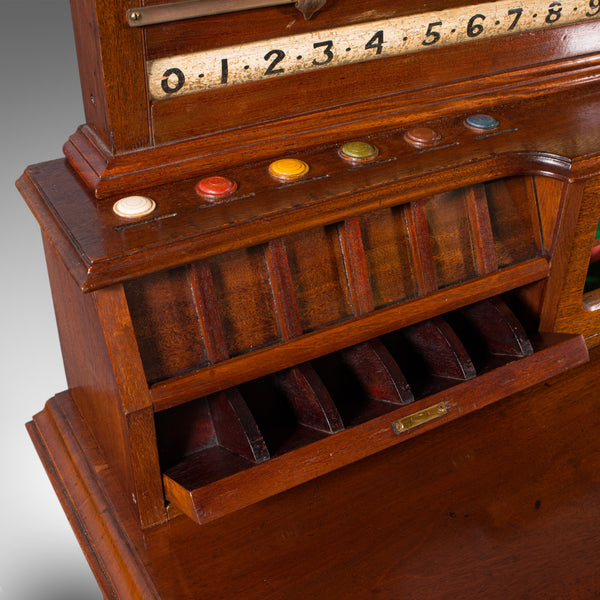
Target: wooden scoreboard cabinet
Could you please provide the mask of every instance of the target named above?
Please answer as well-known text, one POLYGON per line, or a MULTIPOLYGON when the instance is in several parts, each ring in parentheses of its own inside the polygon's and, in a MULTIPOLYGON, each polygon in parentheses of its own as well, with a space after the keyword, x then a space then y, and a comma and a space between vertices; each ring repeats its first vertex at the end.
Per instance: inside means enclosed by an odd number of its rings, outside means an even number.
POLYGON ((500 0, 473 4, 462 0, 348 2, 344 0, 71 0, 86 122, 64 144, 64 158, 27 168, 17 185, 41 227, 69 389, 52 398, 27 427, 105 598, 174 600, 259 599, 588 599, 600 595, 600 266, 600 0, 500 0))

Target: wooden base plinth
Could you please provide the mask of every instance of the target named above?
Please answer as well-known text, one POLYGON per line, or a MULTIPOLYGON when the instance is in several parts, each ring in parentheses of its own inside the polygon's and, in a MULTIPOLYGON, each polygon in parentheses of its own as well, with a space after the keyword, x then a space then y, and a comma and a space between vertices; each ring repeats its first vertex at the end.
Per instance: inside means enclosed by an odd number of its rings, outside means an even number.
POLYGON ((487 599, 584 599, 600 597, 600 350, 594 350, 591 362, 510 398, 296 488, 202 526, 179 514, 167 523, 142 532, 67 393, 55 396, 27 427, 106 598, 179 600, 254 599, 270 600, 343 599, 487 599))

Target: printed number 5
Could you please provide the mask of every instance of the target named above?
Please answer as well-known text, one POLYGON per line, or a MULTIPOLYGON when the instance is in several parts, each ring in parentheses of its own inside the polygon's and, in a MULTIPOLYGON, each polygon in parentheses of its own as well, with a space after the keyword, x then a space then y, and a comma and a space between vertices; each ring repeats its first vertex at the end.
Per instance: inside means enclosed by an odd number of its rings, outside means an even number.
POLYGON ((422 41, 422 45, 432 45, 439 41, 441 37, 440 32, 434 30, 435 27, 442 26, 442 21, 435 22, 429 23, 428 28, 426 34, 426 39, 422 41))

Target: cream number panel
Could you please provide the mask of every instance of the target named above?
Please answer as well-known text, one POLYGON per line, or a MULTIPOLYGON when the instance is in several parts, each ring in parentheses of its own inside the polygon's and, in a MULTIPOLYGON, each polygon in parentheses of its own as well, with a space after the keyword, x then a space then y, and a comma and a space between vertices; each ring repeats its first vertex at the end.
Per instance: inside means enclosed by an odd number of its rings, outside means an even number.
POLYGON ((360 62, 437 47, 594 19, 600 16, 600 0, 533 0, 520 4, 510 0, 503 0, 458 8, 363 23, 349 26, 165 58, 149 61, 147 67, 151 100, 155 100, 254 81, 350 63, 360 62))

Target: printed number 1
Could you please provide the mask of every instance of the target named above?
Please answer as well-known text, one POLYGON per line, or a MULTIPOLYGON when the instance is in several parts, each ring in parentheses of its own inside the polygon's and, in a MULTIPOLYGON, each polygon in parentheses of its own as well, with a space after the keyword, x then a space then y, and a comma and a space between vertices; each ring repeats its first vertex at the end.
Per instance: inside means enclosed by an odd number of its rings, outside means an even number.
POLYGON ((226 58, 221 60, 221 79, 220 83, 223 84, 227 84, 228 78, 228 58, 227 60, 226 58))

